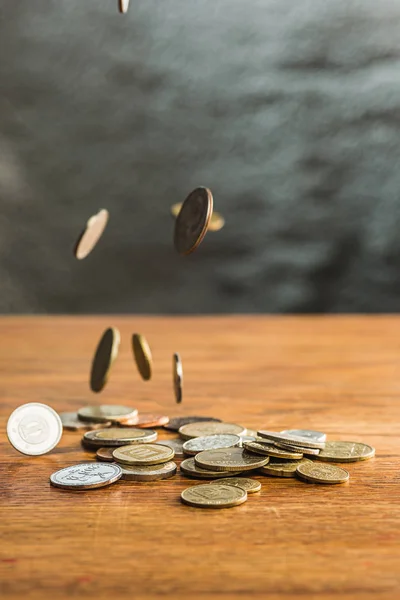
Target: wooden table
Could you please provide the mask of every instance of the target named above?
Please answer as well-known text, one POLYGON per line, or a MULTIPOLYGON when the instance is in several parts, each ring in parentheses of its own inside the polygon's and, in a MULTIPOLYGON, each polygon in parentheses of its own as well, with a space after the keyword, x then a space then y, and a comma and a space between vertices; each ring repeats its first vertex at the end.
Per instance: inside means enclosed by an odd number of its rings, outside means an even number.
MULTIPOLYGON (((1 457, 0 475, 1 505, 0 590, 5 598, 156 598, 278 598, 333 599, 398 598, 400 591, 400 401, 400 317, 234 317, 198 318, 84 317, 4 317, 0 319, 1 457), (363 441, 376 447, 377 455, 374 460, 349 464, 350 483, 339 486, 309 485, 293 479, 278 479, 257 475, 264 487, 239 508, 219 510, 199 510, 182 505, 178 496, 184 488, 202 482, 181 477, 154 483, 119 482, 107 488, 77 494, 49 486, 49 474, 62 467, 93 458, 91 453, 82 451, 79 433, 65 432, 59 446, 47 456, 23 457, 9 445, 4 430, 9 413, 20 404, 36 401, 47 403, 59 411, 74 410, 87 403, 121 403, 169 415, 206 414, 255 428, 312 428, 327 432, 330 439, 363 441), (88 389, 88 373, 93 350, 104 327, 119 326, 122 337, 120 354, 104 393, 95 396, 88 389), (154 379, 146 384, 139 377, 131 357, 130 334, 136 331, 144 333, 153 349, 154 379), (174 405, 171 380, 172 352, 182 353, 186 387, 182 407, 174 405)), ((162 429, 159 437, 173 437, 162 429)))

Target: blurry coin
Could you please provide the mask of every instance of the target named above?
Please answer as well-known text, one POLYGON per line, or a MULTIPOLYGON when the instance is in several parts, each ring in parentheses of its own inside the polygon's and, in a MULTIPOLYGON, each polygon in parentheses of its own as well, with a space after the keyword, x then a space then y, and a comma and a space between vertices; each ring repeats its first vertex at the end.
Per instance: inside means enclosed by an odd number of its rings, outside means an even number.
POLYGON ((295 436, 287 434, 282 434, 270 431, 262 430, 258 431, 258 435, 263 438, 277 442, 289 443, 291 445, 300 446, 308 448, 314 448, 321 449, 325 447, 325 443, 309 439, 309 440, 295 436))
POLYGON ((246 429, 239 425, 229 423, 209 421, 203 421, 205 422, 191 423, 183 426, 179 428, 179 435, 186 440, 198 437, 201 437, 216 434, 234 434, 239 436, 246 433, 246 429))
POLYGON ((193 456, 202 451, 209 449, 229 448, 230 447, 239 446, 241 439, 239 436, 231 434, 218 435, 213 435, 195 438, 187 440, 183 445, 183 449, 185 454, 193 456))
POLYGON ((213 210, 213 198, 210 190, 200 186, 190 193, 184 202, 175 222, 174 243, 177 252, 182 255, 187 255, 194 251, 202 241, 208 229, 213 210))
POLYGON ((120 467, 111 463, 91 462, 70 466, 53 473, 50 477, 50 481, 53 486, 66 489, 79 491, 102 487, 113 483, 122 477, 122 472, 120 467))
POLYGON ((344 483, 349 480, 349 474, 345 469, 329 464, 318 464, 310 462, 311 463, 304 463, 298 466, 296 470, 296 475, 301 479, 309 483, 334 484, 344 483))
POLYGON ((276 457, 284 459, 293 460, 299 460, 303 458, 303 454, 298 451, 282 450, 271 445, 256 442, 252 442, 246 443, 246 441, 243 445, 245 449, 251 452, 262 455, 276 457))
MULTIPOLYGON (((236 487, 240 487, 245 490, 248 494, 255 493, 261 490, 261 483, 258 481, 253 479, 241 477, 227 477, 220 481, 227 485, 231 485, 236 487)), ((218 480, 215 482, 218 483, 218 480)))
POLYGON ((97 406, 87 406, 78 410, 78 417, 81 421, 96 422, 100 423, 112 421, 119 422, 137 415, 137 409, 129 407, 114 405, 99 405, 97 406))
POLYGON ((164 463, 170 461, 174 456, 174 451, 169 447, 161 445, 151 444, 143 444, 141 445, 133 445, 125 446, 115 449, 113 453, 114 459, 118 462, 123 464, 138 465, 154 465, 164 463))
POLYGON ((195 462, 197 466, 204 469, 208 469, 216 471, 245 471, 250 470, 264 466, 269 462, 269 457, 262 457, 247 452, 241 448, 228 448, 226 449, 208 450, 201 452, 195 456, 195 462))
POLYGON ((84 434, 84 441, 89 443, 98 447, 107 446, 112 446, 117 447, 125 445, 138 444, 144 444, 152 442, 157 439, 157 433, 152 430, 125 428, 112 428, 108 429, 88 432, 84 434))
MULTIPOLYGON (((241 436, 244 437, 249 436, 247 437, 252 437, 256 440, 258 437, 257 432, 255 430, 249 429, 247 427, 246 432, 246 436, 245 436, 241 436)), ((251 441, 253 441, 252 439, 251 441)))
POLYGON ((266 475, 278 477, 295 477, 297 467, 302 464, 312 462, 308 459, 301 459, 301 461, 292 461, 284 460, 276 458, 271 458, 269 464, 263 467, 259 471, 266 475))
POLYGON ((316 459, 321 461, 345 463, 367 460, 375 456, 375 449, 368 445, 362 443, 343 441, 326 441, 325 447, 319 454, 316 459))
POLYGON ((58 414, 50 407, 44 404, 38 403, 28 403, 17 407, 10 416, 7 423, 7 435, 10 442, 15 449, 24 454, 33 456, 45 454, 54 448, 59 442, 62 436, 63 428, 61 420, 58 414))
POLYGON ((120 334, 117 328, 107 328, 103 334, 98 344, 92 363, 90 378, 90 387, 93 392, 100 392, 104 387, 108 379, 110 369, 115 359, 117 358, 120 341, 120 334))
POLYGON ((173 450, 175 454, 175 458, 183 458, 184 456, 183 447, 183 443, 182 439, 175 439, 163 440, 156 442, 156 444, 163 445, 167 446, 173 450))
POLYGON ((290 444, 278 442, 275 442, 275 446, 278 448, 285 450, 288 452, 292 452, 301 453, 305 456, 315 456, 319 454, 321 450, 312 448, 306 448, 299 446, 294 446, 290 444))
POLYGON ((123 464, 118 465, 122 468, 122 479, 138 481, 153 481, 165 479, 172 477, 177 473, 177 467, 176 462, 170 461, 161 465, 139 466, 123 464))
POLYGON ((138 428, 149 428, 160 427, 168 424, 169 420, 168 416, 157 415, 148 413, 141 413, 137 416, 132 419, 125 420, 121 422, 121 425, 125 427, 128 426, 134 426, 138 428))
POLYGON ((244 444, 248 442, 252 442, 256 441, 257 438, 253 436, 250 436, 246 435, 244 436, 240 436, 241 442, 240 446, 243 447, 244 447, 244 444))
POLYGON ((113 447, 100 447, 102 448, 98 448, 96 452, 96 456, 97 460, 105 462, 115 462, 112 452, 113 452, 113 447))
POLYGON ((178 417, 170 419, 168 425, 164 426, 167 430, 177 431, 184 425, 191 423, 208 421, 209 422, 221 422, 221 420, 216 418, 201 416, 187 416, 185 417, 178 417))
POLYGON ((182 398, 183 372, 181 359, 178 353, 174 353, 173 358, 173 383, 176 401, 178 404, 182 402, 182 398))
POLYGON ((74 247, 74 254, 76 258, 80 260, 85 258, 93 249, 96 245, 103 233, 107 224, 110 215, 106 209, 101 209, 98 213, 94 215, 88 220, 84 229, 81 233, 74 247))
POLYGON ((119 12, 125 14, 128 12, 129 4, 129 0, 118 0, 119 10, 119 12))
POLYGON ((286 430, 279 432, 282 434, 287 435, 285 434, 292 435, 302 438, 313 440, 319 442, 325 442, 327 438, 326 434, 321 432, 310 430, 296 429, 291 430, 286 430))
MULTIPOLYGON (((221 214, 215 211, 213 211, 210 221, 209 226, 209 231, 217 232, 223 228, 225 224, 225 220, 221 214)), ((176 203, 171 206, 171 214, 175 219, 178 215, 182 207, 182 203, 176 203)))
POLYGON ((225 472, 203 469, 198 467, 195 463, 194 458, 190 458, 183 460, 180 466, 180 469, 183 474, 190 477, 198 479, 218 479, 224 477, 230 477, 233 475, 240 475, 240 470, 236 473, 229 472, 225 472))
POLYGON ((142 378, 147 381, 151 379, 152 371, 152 356, 150 348, 148 343, 144 336, 137 334, 133 334, 132 339, 132 348, 134 356, 135 361, 139 372, 142 378))
POLYGON ((64 429, 74 431, 88 431, 111 426, 111 422, 100 422, 102 423, 94 422, 84 422, 78 418, 77 412, 63 412, 59 413, 62 423, 64 429))
POLYGON ((182 502, 190 506, 204 508, 227 508, 240 505, 247 500, 247 493, 243 488, 221 484, 217 484, 213 482, 212 484, 204 484, 193 486, 184 490, 181 494, 181 498, 182 502))

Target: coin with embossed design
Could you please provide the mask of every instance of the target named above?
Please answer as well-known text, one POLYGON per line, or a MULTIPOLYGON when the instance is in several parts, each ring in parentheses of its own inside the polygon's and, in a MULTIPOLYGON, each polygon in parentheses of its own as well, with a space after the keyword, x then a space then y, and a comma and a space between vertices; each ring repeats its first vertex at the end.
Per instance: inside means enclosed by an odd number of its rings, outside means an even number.
POLYGON ((228 448, 226 449, 208 450, 201 452, 195 456, 195 464, 201 468, 217 471, 245 471, 250 470, 264 466, 269 462, 269 457, 262 457, 248 452, 241 448, 228 448))
MULTIPOLYGON (((113 328, 106 329, 101 338, 96 349, 92 364, 90 376, 90 387, 93 392, 100 392, 107 383, 111 367, 118 355, 118 351, 120 342, 120 334, 118 329, 113 328)), ((79 411, 78 412, 79 419, 80 418, 79 411)))
POLYGON ((177 471, 177 467, 176 462, 170 461, 166 463, 157 465, 140 465, 142 466, 134 465, 120 464, 122 471, 122 479, 137 481, 152 481, 161 480, 173 477, 177 471))
POLYGON ((187 255, 194 251, 202 241, 208 230, 213 210, 213 197, 211 191, 203 187, 199 187, 190 193, 184 202, 175 221, 174 240, 175 247, 178 253, 182 255, 187 255))
POLYGON ((144 444, 152 442, 157 439, 157 433, 152 430, 128 428, 111 428, 109 429, 85 432, 83 440, 93 446, 96 445, 99 447, 104 446, 112 446, 116 447, 131 444, 144 444))
POLYGON ((227 508, 237 506, 243 503, 247 500, 247 493, 243 488, 221 484, 217 484, 213 482, 212 484, 201 484, 185 489, 181 494, 181 498, 182 502, 190 506, 200 508, 227 508))
POLYGON ((299 460, 303 458, 303 454, 299 451, 283 450, 274 446, 267 444, 256 442, 246 442, 242 445, 247 451, 262 455, 281 458, 282 459, 295 460, 299 460))
POLYGON ((10 442, 15 449, 24 454, 33 456, 45 454, 54 448, 59 442, 62 436, 63 428, 61 420, 58 414, 50 407, 41 403, 27 403, 16 408, 10 416, 7 423, 7 435, 10 442))
POLYGON ((277 477, 295 477, 297 467, 301 464, 308 462, 312 462, 308 459, 294 460, 284 460, 277 458, 271 458, 269 464, 263 467, 259 470, 262 474, 277 477))
POLYGON ((61 469, 50 476, 50 481, 52 485, 60 488, 79 491, 103 487, 111 484, 118 480, 122 475, 121 468, 117 465, 109 463, 95 462, 75 465, 61 469))
POLYGON ((298 466, 296 470, 296 475, 301 479, 309 483, 330 484, 346 483, 349 479, 349 473, 344 469, 335 465, 327 464, 319 464, 310 461, 309 463, 304 463, 298 466))
POLYGON ((230 477, 233 475, 238 475, 242 472, 239 471, 234 473, 230 472, 224 472, 206 469, 199 468, 196 464, 193 458, 189 458, 182 461, 180 467, 180 471, 186 476, 191 477, 197 479, 217 479, 226 477, 230 477))
POLYGON ((367 460, 375 456, 375 450, 372 446, 362 443, 347 441, 327 441, 325 447, 316 458, 317 460, 331 462, 346 463, 367 460))
MULTIPOLYGON (((221 480, 225 485, 231 485, 236 487, 240 487, 245 490, 249 494, 255 493, 261 490, 261 483, 258 481, 253 479, 242 477, 227 477, 221 480)), ((215 482, 213 481, 212 484, 215 482)))
POLYGON ((217 434, 208 436, 193 438, 184 442, 183 447, 185 454, 194 456, 198 453, 208 449, 214 449, 234 447, 240 445, 241 439, 239 436, 232 434, 217 434))
POLYGON ((106 209, 101 209, 98 213, 92 216, 87 222, 84 229, 81 233, 74 247, 74 254, 76 258, 80 260, 85 258, 93 249, 102 235, 108 222, 109 214, 106 209))
POLYGON ((170 461, 174 456, 174 451, 169 447, 161 445, 151 444, 143 444, 139 445, 132 445, 120 447, 114 450, 113 453, 114 458, 118 463, 133 465, 154 465, 164 463, 170 461))
POLYGON ((239 436, 246 433, 246 429, 239 425, 223 422, 205 421, 207 422, 190 423, 179 428, 179 434, 183 439, 187 440, 189 439, 217 434, 234 434, 239 436))

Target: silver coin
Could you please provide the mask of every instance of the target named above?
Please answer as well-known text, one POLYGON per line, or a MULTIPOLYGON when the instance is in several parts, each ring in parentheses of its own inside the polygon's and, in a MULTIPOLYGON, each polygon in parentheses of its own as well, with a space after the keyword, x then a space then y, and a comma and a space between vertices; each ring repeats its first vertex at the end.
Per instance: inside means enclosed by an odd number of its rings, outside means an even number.
POLYGON ((164 440, 158 441, 155 443, 170 447, 175 453, 175 458, 182 458, 185 456, 183 450, 183 441, 180 439, 174 439, 166 440, 162 439, 164 440))
POLYGON ((327 436, 325 433, 311 430, 294 429, 292 430, 284 430, 279 433, 286 435, 287 434, 292 435, 309 440, 313 440, 319 442, 326 442, 327 436))
POLYGON ((92 422, 84 422, 78 418, 77 412, 63 412, 59 413, 64 429, 74 431, 87 431, 94 430, 111 426, 111 422, 102 423, 92 422))
POLYGON ((311 448, 322 449, 325 447, 325 443, 309 439, 301 438, 300 437, 288 434, 283 434, 271 431, 263 430, 258 431, 258 435, 263 438, 277 442, 287 443, 293 446, 299 446, 307 448, 311 448))
POLYGON ((129 0, 118 0, 119 12, 123 14, 125 14, 128 12, 129 4, 129 0))
POLYGON ((138 409, 123 406, 109 405, 100 405, 98 406, 88 406, 81 408, 77 411, 78 417, 81 421, 97 422, 99 423, 113 421, 118 422, 138 416, 138 409))
POLYGON ((241 437, 234 434, 218 434, 194 438, 186 441, 183 445, 184 454, 193 456, 204 450, 226 448, 239 446, 241 442, 241 437))
POLYGON ((147 465, 141 466, 122 464, 118 464, 122 471, 122 479, 138 481, 153 481, 165 479, 172 477, 177 473, 177 467, 176 462, 170 461, 161 465, 147 465))
POLYGON ((20 406, 12 413, 8 420, 7 427, 7 431, 8 439, 15 449, 24 454, 29 455, 41 455, 46 453, 53 449, 59 442, 61 438, 63 430, 62 422, 57 412, 47 405, 39 403, 29 403, 20 406))
POLYGON ((99 447, 104 446, 111 446, 116 447, 131 444, 139 444, 154 442, 158 436, 157 431, 144 429, 126 428, 120 427, 122 428, 112 428, 86 432, 83 438, 83 442, 87 445, 95 446, 99 447))
POLYGON ((245 435, 241 435, 243 436, 240 436, 241 441, 240 446, 243 447, 244 443, 253 442, 257 440, 258 439, 257 436, 245 435))
POLYGON ((120 479, 122 475, 122 471, 120 467, 114 463, 96 462, 91 462, 70 466, 53 473, 50 477, 50 483, 54 486, 71 490, 84 490, 102 487, 109 485, 120 479))

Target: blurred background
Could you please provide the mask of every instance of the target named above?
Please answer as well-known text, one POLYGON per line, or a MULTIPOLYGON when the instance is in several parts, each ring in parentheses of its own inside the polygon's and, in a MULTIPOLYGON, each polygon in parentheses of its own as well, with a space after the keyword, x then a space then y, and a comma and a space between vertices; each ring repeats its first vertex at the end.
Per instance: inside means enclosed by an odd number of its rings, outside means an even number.
POLYGON ((0 0, 0 311, 4 313, 89 313, 124 312, 169 313, 282 312, 398 312, 400 292, 400 4, 394 0, 299 0, 131 0, 129 14, 119 15, 116 0, 0 0), (181 201, 198 184, 212 188, 216 208, 226 219, 226 227, 217 233, 210 232, 195 254, 183 259, 173 250, 170 205, 181 201), (87 219, 101 208, 110 210, 110 221, 102 239, 89 258, 79 262, 72 256, 72 247, 87 219))

